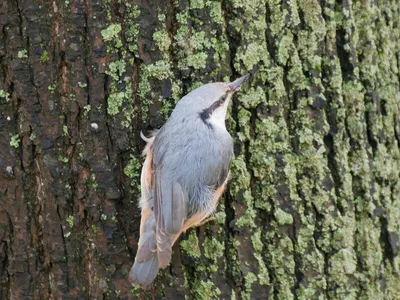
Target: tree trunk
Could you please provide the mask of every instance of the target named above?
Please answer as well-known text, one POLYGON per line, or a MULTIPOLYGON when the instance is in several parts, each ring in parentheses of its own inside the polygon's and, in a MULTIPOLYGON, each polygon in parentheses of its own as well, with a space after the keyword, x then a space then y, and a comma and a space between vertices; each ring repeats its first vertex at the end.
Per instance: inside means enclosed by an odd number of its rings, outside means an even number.
POLYGON ((169 0, 164 1, 78 0, 1 0, 0 8, 0 299, 135 299, 139 298, 196 299, 400 299, 400 9, 397 1, 270 0, 258 1, 169 0), (235 141, 235 157, 232 164, 230 182, 218 209, 215 222, 187 231, 175 246, 171 266, 160 272, 154 286, 146 292, 129 284, 127 276, 136 254, 140 217, 137 201, 140 191, 141 152, 144 147, 138 132, 160 128, 180 98, 202 83, 231 80, 252 70, 257 65, 261 66, 257 76, 234 98, 227 125, 235 141))

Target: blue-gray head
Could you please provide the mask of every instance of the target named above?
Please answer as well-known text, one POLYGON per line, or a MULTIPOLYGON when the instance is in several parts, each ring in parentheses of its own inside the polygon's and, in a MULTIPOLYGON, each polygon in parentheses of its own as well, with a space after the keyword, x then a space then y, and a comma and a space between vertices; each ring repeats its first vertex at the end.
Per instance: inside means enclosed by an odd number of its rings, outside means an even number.
POLYGON ((232 95, 240 89, 244 82, 252 75, 248 74, 239 78, 232 82, 221 82, 205 84, 194 90, 181 99, 178 103, 171 116, 171 117, 175 118, 192 117, 201 118, 203 122, 207 122, 219 126, 226 126, 224 125, 227 109, 232 95))

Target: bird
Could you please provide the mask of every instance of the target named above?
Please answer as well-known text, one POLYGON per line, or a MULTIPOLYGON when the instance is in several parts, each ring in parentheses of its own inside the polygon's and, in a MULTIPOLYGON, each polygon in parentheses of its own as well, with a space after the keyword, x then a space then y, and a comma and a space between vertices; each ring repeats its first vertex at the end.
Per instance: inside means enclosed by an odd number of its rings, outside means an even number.
POLYGON ((233 139, 226 129, 225 120, 229 104, 233 94, 238 91, 252 74, 247 74, 231 82, 218 82, 205 84, 192 91, 181 99, 177 104, 166 123, 149 137, 144 136, 141 131, 141 137, 147 144, 143 151, 145 158, 141 173, 141 197, 139 203, 141 210, 140 235, 138 243, 138 248, 134 263, 129 274, 129 278, 131 282, 144 288, 148 288, 156 278, 159 270, 167 267, 170 263, 172 252, 172 246, 183 232, 190 228, 202 225, 215 210, 229 178, 229 170, 233 154, 233 139))

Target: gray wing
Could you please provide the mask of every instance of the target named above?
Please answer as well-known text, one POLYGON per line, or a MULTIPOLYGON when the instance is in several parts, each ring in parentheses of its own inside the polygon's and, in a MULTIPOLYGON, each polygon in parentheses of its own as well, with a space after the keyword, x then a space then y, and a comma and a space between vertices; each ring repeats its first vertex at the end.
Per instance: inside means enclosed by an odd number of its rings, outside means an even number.
POLYGON ((216 188, 217 188, 223 185, 229 175, 230 164, 231 164, 233 153, 232 151, 228 151, 225 156, 225 157, 220 163, 217 171, 219 174, 218 179, 216 183, 216 188))
POLYGON ((171 182, 163 173, 163 172, 155 167, 156 170, 154 176, 154 212, 156 223, 156 235, 159 263, 159 267, 162 268, 166 267, 170 262, 172 250, 172 245, 175 239, 175 235, 180 233, 182 227, 187 216, 186 203, 181 185, 177 182, 171 182))

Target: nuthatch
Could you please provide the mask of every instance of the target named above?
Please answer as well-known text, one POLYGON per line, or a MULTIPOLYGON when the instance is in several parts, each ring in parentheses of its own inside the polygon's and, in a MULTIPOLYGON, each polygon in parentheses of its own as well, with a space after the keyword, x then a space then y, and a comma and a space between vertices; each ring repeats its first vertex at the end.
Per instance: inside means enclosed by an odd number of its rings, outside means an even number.
POLYGON ((153 282, 160 268, 165 268, 170 262, 173 245, 181 233, 192 227, 199 226, 213 213, 217 206, 218 200, 223 192, 227 182, 233 151, 233 144, 232 139, 225 126, 225 119, 229 102, 232 96, 250 76, 250 73, 230 83, 219 82, 204 85, 191 92, 179 101, 165 125, 153 137, 147 138, 140 134, 147 144, 143 152, 146 156, 141 175, 141 198, 140 202, 141 212, 140 237, 135 262, 130 272, 130 279, 135 283, 145 287, 153 282))

